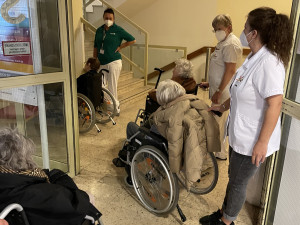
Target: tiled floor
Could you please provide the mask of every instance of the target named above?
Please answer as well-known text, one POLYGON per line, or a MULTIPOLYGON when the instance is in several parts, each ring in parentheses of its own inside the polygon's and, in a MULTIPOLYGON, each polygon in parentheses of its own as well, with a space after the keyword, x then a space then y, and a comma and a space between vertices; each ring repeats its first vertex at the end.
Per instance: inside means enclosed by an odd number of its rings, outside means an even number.
MULTIPOLYGON (((101 126, 102 133, 98 134, 95 129, 86 134, 80 136, 81 172, 77 177, 73 178, 80 188, 92 194, 95 198, 95 205, 103 214, 102 219, 105 225, 127 225, 131 224, 146 225, 150 225, 187 224, 185 225, 199 224, 199 218, 216 210, 221 206, 224 195, 227 182, 227 171, 228 161, 219 161, 219 172, 220 174, 217 186, 211 193, 204 195, 197 195, 191 194, 181 187, 180 191, 179 204, 187 218, 186 222, 182 223, 176 209, 171 214, 164 216, 156 216, 145 209, 140 203, 132 188, 128 188, 124 182, 125 172, 123 168, 116 168, 111 162, 121 148, 126 135, 126 126, 129 121, 133 121, 139 108, 144 108, 144 101, 135 104, 129 109, 122 110, 120 117, 116 118, 117 125, 107 124, 101 126)), ((255 222, 257 215, 254 207, 246 203, 243 208, 236 222, 239 225, 247 225, 256 224, 255 222)))

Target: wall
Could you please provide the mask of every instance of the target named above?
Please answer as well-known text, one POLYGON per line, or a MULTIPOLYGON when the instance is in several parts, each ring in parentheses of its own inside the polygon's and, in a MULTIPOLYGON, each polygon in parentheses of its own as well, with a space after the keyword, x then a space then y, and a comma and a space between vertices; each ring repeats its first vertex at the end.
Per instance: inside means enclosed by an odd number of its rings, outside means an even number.
POLYGON ((254 0, 250 1, 242 0, 237 1, 235 0, 219 0, 218 3, 217 10, 217 14, 220 14, 227 13, 230 15, 233 22, 233 27, 234 31, 233 31, 239 38, 239 36, 244 28, 244 24, 245 24, 247 18, 247 14, 253 9, 260 7, 265 6, 273 8, 278 12, 276 13, 282 13, 288 15, 290 15, 292 3, 292 0, 254 0))
MULTIPOLYGON (((119 7, 121 11, 136 23, 148 31, 150 37, 149 44, 182 46, 187 47, 188 53, 205 46, 214 46, 217 42, 212 32, 211 22, 216 15, 222 13, 228 13, 232 16, 234 32, 238 37, 243 29, 247 13, 256 7, 265 6, 272 7, 278 11, 290 15, 292 0, 254 0, 250 1, 242 0, 213 0, 209 1, 205 0, 191 0, 187 1, 177 0, 167 0, 161 1, 153 0, 151 5, 148 0, 145 9, 128 4, 124 4, 119 7), (136 8, 135 12, 132 10, 136 8)), ((196 76, 198 83, 204 77, 205 63, 205 55, 192 60, 196 76)))
POLYGON ((74 0, 72 0, 72 11, 73 17, 74 43, 75 49, 74 47, 75 59, 75 74, 73 74, 77 77, 82 74, 83 64, 85 59, 84 46, 84 37, 83 26, 80 20, 81 17, 83 17, 83 10, 82 1, 74 0))

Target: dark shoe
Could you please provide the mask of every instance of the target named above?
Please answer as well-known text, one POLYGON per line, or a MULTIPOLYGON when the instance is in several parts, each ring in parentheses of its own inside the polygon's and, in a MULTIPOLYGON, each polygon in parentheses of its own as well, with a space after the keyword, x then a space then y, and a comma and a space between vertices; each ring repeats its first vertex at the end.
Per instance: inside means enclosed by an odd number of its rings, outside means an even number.
MULTIPOLYGON (((206 225, 227 225, 220 219, 216 221, 210 221, 206 223, 203 224, 206 225)), ((229 225, 235 225, 234 222, 230 222, 232 223, 229 225)))
POLYGON ((221 220, 222 214, 220 209, 217 209, 219 210, 215 212, 210 215, 205 216, 201 218, 200 218, 199 222, 201 223, 199 224, 206 224, 208 223, 209 225, 209 222, 215 222, 219 221, 220 218, 221 220))
POLYGON ((119 158, 114 158, 112 161, 115 166, 118 167, 125 167, 125 163, 119 158))

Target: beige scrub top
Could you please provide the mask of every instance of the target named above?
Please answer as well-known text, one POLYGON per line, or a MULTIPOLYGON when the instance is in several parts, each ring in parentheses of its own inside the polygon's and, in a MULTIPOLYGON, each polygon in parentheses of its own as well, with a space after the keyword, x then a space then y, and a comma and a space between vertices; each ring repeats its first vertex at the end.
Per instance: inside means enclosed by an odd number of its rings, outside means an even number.
MULTIPOLYGON (((225 63, 237 63, 237 65, 240 65, 242 57, 242 46, 239 39, 231 32, 224 41, 219 42, 215 48, 215 51, 211 54, 209 70, 209 97, 211 98, 218 88, 222 81, 225 70, 225 63)), ((231 82, 230 81, 225 88, 222 93, 221 99, 221 103, 230 97, 229 91, 229 87, 231 82)))

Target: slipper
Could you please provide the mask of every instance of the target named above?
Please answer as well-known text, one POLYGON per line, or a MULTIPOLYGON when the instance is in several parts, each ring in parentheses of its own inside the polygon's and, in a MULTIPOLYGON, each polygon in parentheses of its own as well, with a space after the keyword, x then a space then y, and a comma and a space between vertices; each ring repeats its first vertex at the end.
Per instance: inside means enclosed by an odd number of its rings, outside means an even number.
POLYGON ((125 167, 126 164, 121 160, 118 158, 114 158, 112 161, 115 166, 118 167, 125 167))

